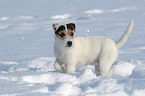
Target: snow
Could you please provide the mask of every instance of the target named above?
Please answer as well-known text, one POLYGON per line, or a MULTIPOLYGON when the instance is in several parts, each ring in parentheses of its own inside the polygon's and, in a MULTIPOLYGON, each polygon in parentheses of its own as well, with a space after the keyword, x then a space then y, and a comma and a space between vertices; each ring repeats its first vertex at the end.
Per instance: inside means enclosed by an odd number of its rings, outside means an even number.
POLYGON ((14 1, 6 0, 1 0, 0 3, 0 67, 0 96, 144 96, 145 94, 145 54, 145 47, 144 43, 145 39, 145 30, 144 15, 145 17, 144 7, 145 1, 127 1, 125 0, 121 1, 109 0, 111 1, 101 0, 92 0, 91 2, 88 0, 72 0, 74 1, 64 0, 59 1, 57 0, 32 0, 28 2, 25 0, 12 0, 14 1), (53 66, 55 59, 53 52, 54 40, 54 33, 52 28, 52 24, 58 23, 63 24, 72 22, 76 24, 76 30, 75 36, 93 36, 97 35, 104 36, 108 37, 114 40, 118 40, 126 29, 127 25, 134 18, 134 28, 132 33, 128 40, 125 44, 119 51, 119 55, 116 61, 113 65, 110 71, 109 76, 106 77, 96 76, 94 66, 90 65, 84 66, 77 68, 76 73, 65 74, 57 72, 53 66))
POLYGON ((128 10, 135 10, 137 8, 132 7, 126 8, 128 7, 124 7, 122 8, 112 9, 108 10, 94 9, 85 11, 84 13, 89 14, 102 14, 106 12, 118 12, 128 10))
POLYGON ((54 96, 93 96, 97 95, 102 96, 114 96, 122 94, 123 96, 127 96, 131 95, 136 96, 136 94, 143 94, 145 90, 144 87, 145 83, 144 66, 142 62, 138 61, 121 61, 115 62, 115 63, 112 68, 110 74, 110 76, 106 77, 96 76, 94 70, 94 66, 91 65, 79 67, 75 73, 69 74, 63 74, 56 71, 53 67, 53 65, 55 58, 45 57, 39 57, 41 58, 36 58, 31 60, 20 62, 15 63, 17 62, 12 63, 8 62, 1 63, 0 74, 0 82, 2 86, 0 88, 0 92, 1 96, 6 95, 6 96, 29 95, 34 95, 38 94, 43 96, 47 95, 54 96), (48 66, 45 65, 50 65, 48 66), (11 93, 9 94, 6 93, 11 93))
POLYGON ((8 17, 1 17, 0 20, 8 20, 10 18, 8 17))
POLYGON ((70 14, 64 14, 62 15, 56 15, 51 17, 51 19, 67 19, 72 15, 70 14))
POLYGON ((128 76, 133 73, 132 72, 132 71, 135 67, 135 65, 131 63, 127 62, 121 62, 123 61, 119 62, 118 63, 118 64, 114 66, 112 66, 111 75, 121 76, 125 77, 123 76, 128 76), (123 71, 122 72, 122 70, 123 70, 123 71))
POLYGON ((84 13, 91 14, 100 14, 104 12, 103 10, 97 9, 92 9, 94 10, 89 10, 84 12, 84 13))

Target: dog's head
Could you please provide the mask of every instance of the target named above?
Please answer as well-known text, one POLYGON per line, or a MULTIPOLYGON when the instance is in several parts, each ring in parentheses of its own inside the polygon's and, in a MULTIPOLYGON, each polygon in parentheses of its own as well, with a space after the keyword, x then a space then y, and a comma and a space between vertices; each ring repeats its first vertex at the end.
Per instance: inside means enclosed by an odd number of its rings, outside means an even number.
POLYGON ((75 25, 74 23, 70 23, 65 25, 57 24, 53 24, 53 28, 55 32, 55 37, 56 35, 57 43, 58 41, 60 45, 66 47, 73 47, 74 43, 74 39, 75 25))

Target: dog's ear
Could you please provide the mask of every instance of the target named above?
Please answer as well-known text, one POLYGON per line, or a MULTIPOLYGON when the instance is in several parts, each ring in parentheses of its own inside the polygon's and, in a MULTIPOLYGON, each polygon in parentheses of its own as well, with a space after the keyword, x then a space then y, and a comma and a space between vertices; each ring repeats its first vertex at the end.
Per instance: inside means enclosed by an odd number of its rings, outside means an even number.
POLYGON ((55 31, 59 28, 60 24, 53 24, 52 26, 54 30, 55 31))
POLYGON ((74 23, 68 23, 70 24, 66 24, 68 30, 69 29, 73 31, 77 31, 75 29, 76 27, 74 23))

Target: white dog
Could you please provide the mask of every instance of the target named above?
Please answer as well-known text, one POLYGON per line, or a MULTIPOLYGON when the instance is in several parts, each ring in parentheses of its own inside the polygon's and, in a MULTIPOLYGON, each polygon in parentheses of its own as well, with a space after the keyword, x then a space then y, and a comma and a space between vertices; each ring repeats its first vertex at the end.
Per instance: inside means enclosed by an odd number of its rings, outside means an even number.
POLYGON ((117 57, 118 53, 118 49, 124 44, 131 32, 133 27, 133 21, 131 21, 126 30, 126 31, 121 38, 121 39, 116 42, 108 38, 100 36, 94 36, 82 37, 78 37, 74 38, 75 25, 74 23, 70 23, 65 25, 55 24, 53 24, 53 28, 55 32, 55 38, 54 53, 56 57, 56 60, 54 66, 59 72, 66 73, 75 72, 76 68, 76 67, 89 64, 94 64, 95 66, 96 75, 98 76, 99 75, 104 76, 108 75, 109 72, 113 63, 114 63, 117 57))

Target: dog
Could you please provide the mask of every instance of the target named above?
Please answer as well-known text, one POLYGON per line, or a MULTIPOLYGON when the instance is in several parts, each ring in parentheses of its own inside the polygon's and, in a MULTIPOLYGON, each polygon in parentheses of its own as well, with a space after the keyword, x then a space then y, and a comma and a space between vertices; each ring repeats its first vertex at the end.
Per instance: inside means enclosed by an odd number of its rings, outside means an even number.
POLYGON ((118 51, 121 46, 125 43, 129 36, 132 31, 133 27, 133 19, 129 24, 125 32, 121 38, 116 42, 108 38, 101 36, 94 36, 78 37, 74 37, 74 33, 76 30, 76 26, 74 23, 64 24, 66 25, 58 24, 54 24, 52 25, 55 33, 55 37, 54 52, 56 59, 54 65, 55 69, 62 73, 70 73, 75 72, 76 68, 79 66, 83 66, 88 64, 92 64, 95 65, 95 71, 97 76, 106 76, 108 75, 112 65, 115 62, 118 55, 118 51))

